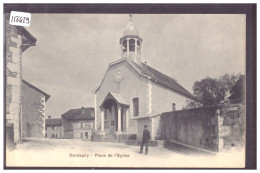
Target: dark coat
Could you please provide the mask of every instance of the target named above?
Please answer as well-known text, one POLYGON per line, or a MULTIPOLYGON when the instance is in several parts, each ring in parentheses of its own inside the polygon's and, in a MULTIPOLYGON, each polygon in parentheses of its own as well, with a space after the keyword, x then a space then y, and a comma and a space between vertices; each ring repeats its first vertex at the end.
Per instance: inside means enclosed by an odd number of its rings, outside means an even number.
POLYGON ((148 142, 150 138, 150 133, 146 128, 143 132, 143 135, 142 142, 148 142))

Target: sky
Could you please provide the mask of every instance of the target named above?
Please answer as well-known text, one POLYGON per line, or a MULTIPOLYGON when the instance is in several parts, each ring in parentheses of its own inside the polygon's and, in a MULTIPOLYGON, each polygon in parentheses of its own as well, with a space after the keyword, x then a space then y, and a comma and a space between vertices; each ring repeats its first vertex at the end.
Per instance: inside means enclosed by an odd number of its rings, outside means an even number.
MULTIPOLYGON (((71 109, 83 107, 94 107, 94 96, 92 92, 100 83, 108 66, 108 64, 121 58, 119 40, 128 23, 129 19, 128 14, 32 14, 31 25, 26 28, 37 40, 36 45, 26 50, 23 54, 23 79, 34 85, 45 92, 52 96, 46 103, 46 119, 49 115, 53 118, 59 118, 62 114, 71 109)), ((147 61, 147 64, 156 69, 175 79, 185 88, 192 93, 192 89, 193 83, 207 77, 215 78, 225 74, 245 74, 246 36, 246 20, 245 15, 241 14, 134 14, 133 19, 135 27, 139 30, 140 35, 143 40, 142 47, 142 62, 147 61)))

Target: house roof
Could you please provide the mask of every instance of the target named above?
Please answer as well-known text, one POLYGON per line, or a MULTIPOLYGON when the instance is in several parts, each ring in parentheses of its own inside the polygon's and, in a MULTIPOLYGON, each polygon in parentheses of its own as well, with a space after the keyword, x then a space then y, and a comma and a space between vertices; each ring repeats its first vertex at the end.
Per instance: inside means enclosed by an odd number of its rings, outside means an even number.
POLYGON ((29 87, 37 91, 45 96, 45 102, 47 102, 47 101, 50 97, 51 96, 41 90, 35 86, 31 84, 23 79, 22 78, 22 82, 29 87))
POLYGON ((110 67, 111 66, 124 61, 128 62, 135 70, 143 76, 146 77, 150 78, 153 81, 168 88, 188 97, 192 99, 197 100, 195 96, 194 96, 177 82, 177 81, 170 77, 149 66, 146 64, 142 63, 141 66, 133 62, 126 59, 121 59, 117 61, 110 64, 107 70, 101 83, 100 84, 93 92, 96 92, 100 87, 110 67))
POLYGON ((87 108, 81 107, 83 108, 73 109, 72 109, 61 115, 62 117, 63 118, 71 120, 94 120, 94 108, 88 107, 87 108))
POLYGON ((36 44, 37 39, 28 31, 26 31, 28 30, 24 28, 26 27, 20 26, 16 26, 16 27, 20 32, 22 36, 22 42, 21 49, 23 53, 27 48, 29 48, 31 46, 35 46, 36 44))
POLYGON ((58 118, 54 119, 45 119, 45 126, 49 126, 60 125, 62 124, 62 122, 61 118, 58 118))

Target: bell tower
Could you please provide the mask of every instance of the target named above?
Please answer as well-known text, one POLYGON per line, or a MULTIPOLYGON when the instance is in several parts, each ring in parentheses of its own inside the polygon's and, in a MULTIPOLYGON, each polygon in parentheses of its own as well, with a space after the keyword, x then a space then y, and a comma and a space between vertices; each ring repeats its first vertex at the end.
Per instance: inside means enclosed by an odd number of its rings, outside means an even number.
POLYGON ((131 14, 129 14, 129 22, 124 32, 123 33, 123 37, 120 38, 121 54, 121 58, 127 58, 127 59, 132 61, 139 65, 141 65, 141 49, 142 39, 140 38, 139 31, 134 27, 133 20, 133 15, 131 14))

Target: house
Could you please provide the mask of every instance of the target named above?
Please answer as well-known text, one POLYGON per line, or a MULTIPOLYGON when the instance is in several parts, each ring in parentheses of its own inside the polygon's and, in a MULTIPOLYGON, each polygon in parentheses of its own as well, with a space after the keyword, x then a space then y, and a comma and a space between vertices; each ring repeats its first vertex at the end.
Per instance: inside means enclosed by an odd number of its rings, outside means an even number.
POLYGON ((43 138, 45 135, 45 104, 51 96, 49 95, 35 86, 26 81, 22 79, 22 93, 21 114, 21 131, 22 137, 26 137, 43 138))
POLYGON ((20 142, 22 138, 21 129, 21 109, 22 101, 21 97, 22 97, 21 93, 22 87, 22 55, 25 50, 32 46, 35 46, 37 39, 23 27, 21 26, 10 25, 9 22, 10 14, 6 13, 5 16, 5 58, 4 64, 6 68, 5 71, 5 95, 6 99, 5 106, 5 111, 6 139, 7 147, 12 144, 20 142))
POLYGON ((138 30, 135 27, 133 23, 132 15, 130 15, 130 19, 125 31, 119 41, 121 52, 121 59, 118 60, 109 64, 104 76, 97 88, 93 91, 94 95, 95 115, 95 135, 94 140, 99 141, 103 141, 107 137, 113 135, 118 139, 122 138, 127 139, 127 136, 137 135, 137 139, 141 137, 143 125, 148 125, 148 129, 151 131, 152 139, 156 139, 154 123, 151 121, 150 117, 159 113, 169 111, 182 109, 185 104, 186 99, 195 99, 195 97, 175 80, 150 66, 146 63, 143 63, 141 53, 143 39, 141 37, 138 30))
POLYGON ((49 118, 45 120, 45 137, 48 138, 63 138, 63 134, 62 119, 60 118, 53 118, 49 117, 49 118))
POLYGON ((90 141, 94 127, 94 119, 95 117, 94 112, 95 114, 94 108, 86 107, 87 108, 81 107, 83 108, 73 109, 72 109, 61 115, 62 119, 62 123, 64 136, 65 139, 89 139, 90 141))

